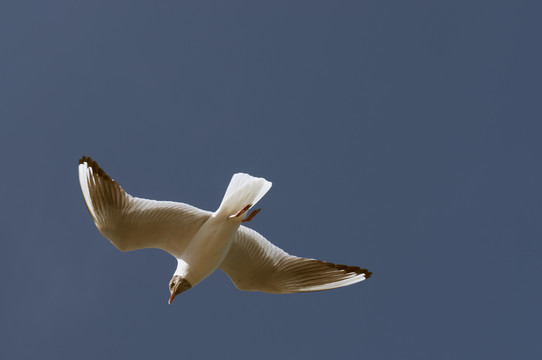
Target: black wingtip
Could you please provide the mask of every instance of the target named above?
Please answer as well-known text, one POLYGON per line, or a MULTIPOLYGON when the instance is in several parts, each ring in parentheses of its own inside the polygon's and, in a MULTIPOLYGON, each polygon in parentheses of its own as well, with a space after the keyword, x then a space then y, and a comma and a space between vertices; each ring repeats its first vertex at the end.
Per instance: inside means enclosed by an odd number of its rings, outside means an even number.
POLYGON ((331 267, 336 269, 341 270, 347 273, 355 273, 359 275, 364 273, 365 279, 366 279, 370 278, 372 274, 368 269, 363 269, 359 267, 355 266, 350 266, 338 264, 331 263, 322 261, 322 262, 331 267))
POLYGON ((361 272, 364 274, 366 279, 370 278, 372 276, 372 272, 371 272, 366 269, 361 269, 361 272))
POLYGON ((92 160, 92 158, 85 156, 81 156, 83 157, 79 160, 79 164, 81 164, 85 163, 90 167, 91 167, 94 173, 101 177, 103 177, 107 179, 112 180, 98 164, 96 161, 92 160))
POLYGON ((82 156, 80 160, 79 158, 79 165, 85 163, 85 162, 89 163, 87 162, 91 161, 90 157, 82 156))

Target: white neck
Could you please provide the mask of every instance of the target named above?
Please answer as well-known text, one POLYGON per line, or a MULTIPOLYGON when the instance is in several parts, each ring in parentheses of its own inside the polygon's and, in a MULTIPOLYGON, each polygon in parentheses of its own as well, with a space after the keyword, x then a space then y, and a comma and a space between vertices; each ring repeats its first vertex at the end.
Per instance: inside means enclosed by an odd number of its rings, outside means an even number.
POLYGON ((181 259, 177 259, 178 261, 178 265, 174 275, 178 275, 182 278, 185 278, 186 274, 187 275, 189 267, 188 263, 181 259))

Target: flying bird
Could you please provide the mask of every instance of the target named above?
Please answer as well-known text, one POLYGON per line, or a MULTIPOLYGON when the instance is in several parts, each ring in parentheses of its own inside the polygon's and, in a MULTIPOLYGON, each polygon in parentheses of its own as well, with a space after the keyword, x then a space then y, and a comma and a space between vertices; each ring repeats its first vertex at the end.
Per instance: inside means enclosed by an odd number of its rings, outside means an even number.
POLYGON ((147 248, 157 248, 166 251, 177 259, 177 268, 169 284, 170 297, 169 304, 179 294, 193 287, 206 278, 218 268, 226 273, 238 289, 248 291, 258 291, 280 294, 326 290, 351 285, 369 278, 372 273, 365 269, 290 255, 267 240, 257 232, 240 224, 250 221, 260 209, 248 212, 267 192, 272 186, 270 181, 243 173, 234 173, 219 208, 215 212, 205 211, 184 203, 143 199, 129 195, 90 158, 83 156, 79 161, 79 178, 84 200, 98 230, 120 250, 125 251, 147 248))

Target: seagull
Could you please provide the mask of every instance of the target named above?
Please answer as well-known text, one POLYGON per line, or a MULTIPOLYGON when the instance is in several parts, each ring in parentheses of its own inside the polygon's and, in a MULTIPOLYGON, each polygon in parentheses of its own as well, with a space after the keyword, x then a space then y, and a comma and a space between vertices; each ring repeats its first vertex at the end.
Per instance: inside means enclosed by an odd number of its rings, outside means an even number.
POLYGON ((170 298, 168 304, 179 294, 193 287, 209 276, 218 268, 227 274, 237 288, 241 290, 281 294, 327 290, 354 284, 369 278, 373 272, 354 266, 346 266, 309 258, 298 257, 287 253, 267 240, 257 232, 241 224, 251 220, 261 209, 247 213, 268 191, 272 185, 270 181, 243 173, 234 173, 219 207, 215 212, 206 211, 180 202, 150 200, 131 196, 94 161, 89 157, 83 156, 79 161, 78 169, 80 184, 87 208, 98 230, 119 250, 126 251, 148 248, 157 248, 165 251, 175 257, 178 263, 175 273, 169 283, 170 298))

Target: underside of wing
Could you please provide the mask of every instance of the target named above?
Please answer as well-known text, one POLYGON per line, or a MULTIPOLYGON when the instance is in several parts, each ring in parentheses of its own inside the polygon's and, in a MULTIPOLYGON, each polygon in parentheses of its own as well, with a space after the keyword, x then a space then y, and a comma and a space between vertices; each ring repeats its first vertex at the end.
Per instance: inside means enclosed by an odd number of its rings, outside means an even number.
POLYGON ((230 278, 239 290, 254 291, 259 291, 271 293, 293 293, 326 290, 350 285, 364 280, 373 274, 366 269, 354 266, 340 265, 318 260, 293 256, 288 254, 265 239, 262 235, 251 229, 241 226, 234 238, 229 252, 220 267, 230 278))
POLYGON ((165 250, 175 256, 181 255, 187 244, 201 226, 209 217, 211 213, 183 203, 150 200, 133 197, 128 194, 112 179, 90 157, 82 157, 79 162, 79 178, 83 196, 89 211, 98 229, 107 238, 118 248, 123 251, 127 251, 145 248, 157 248, 165 250))

